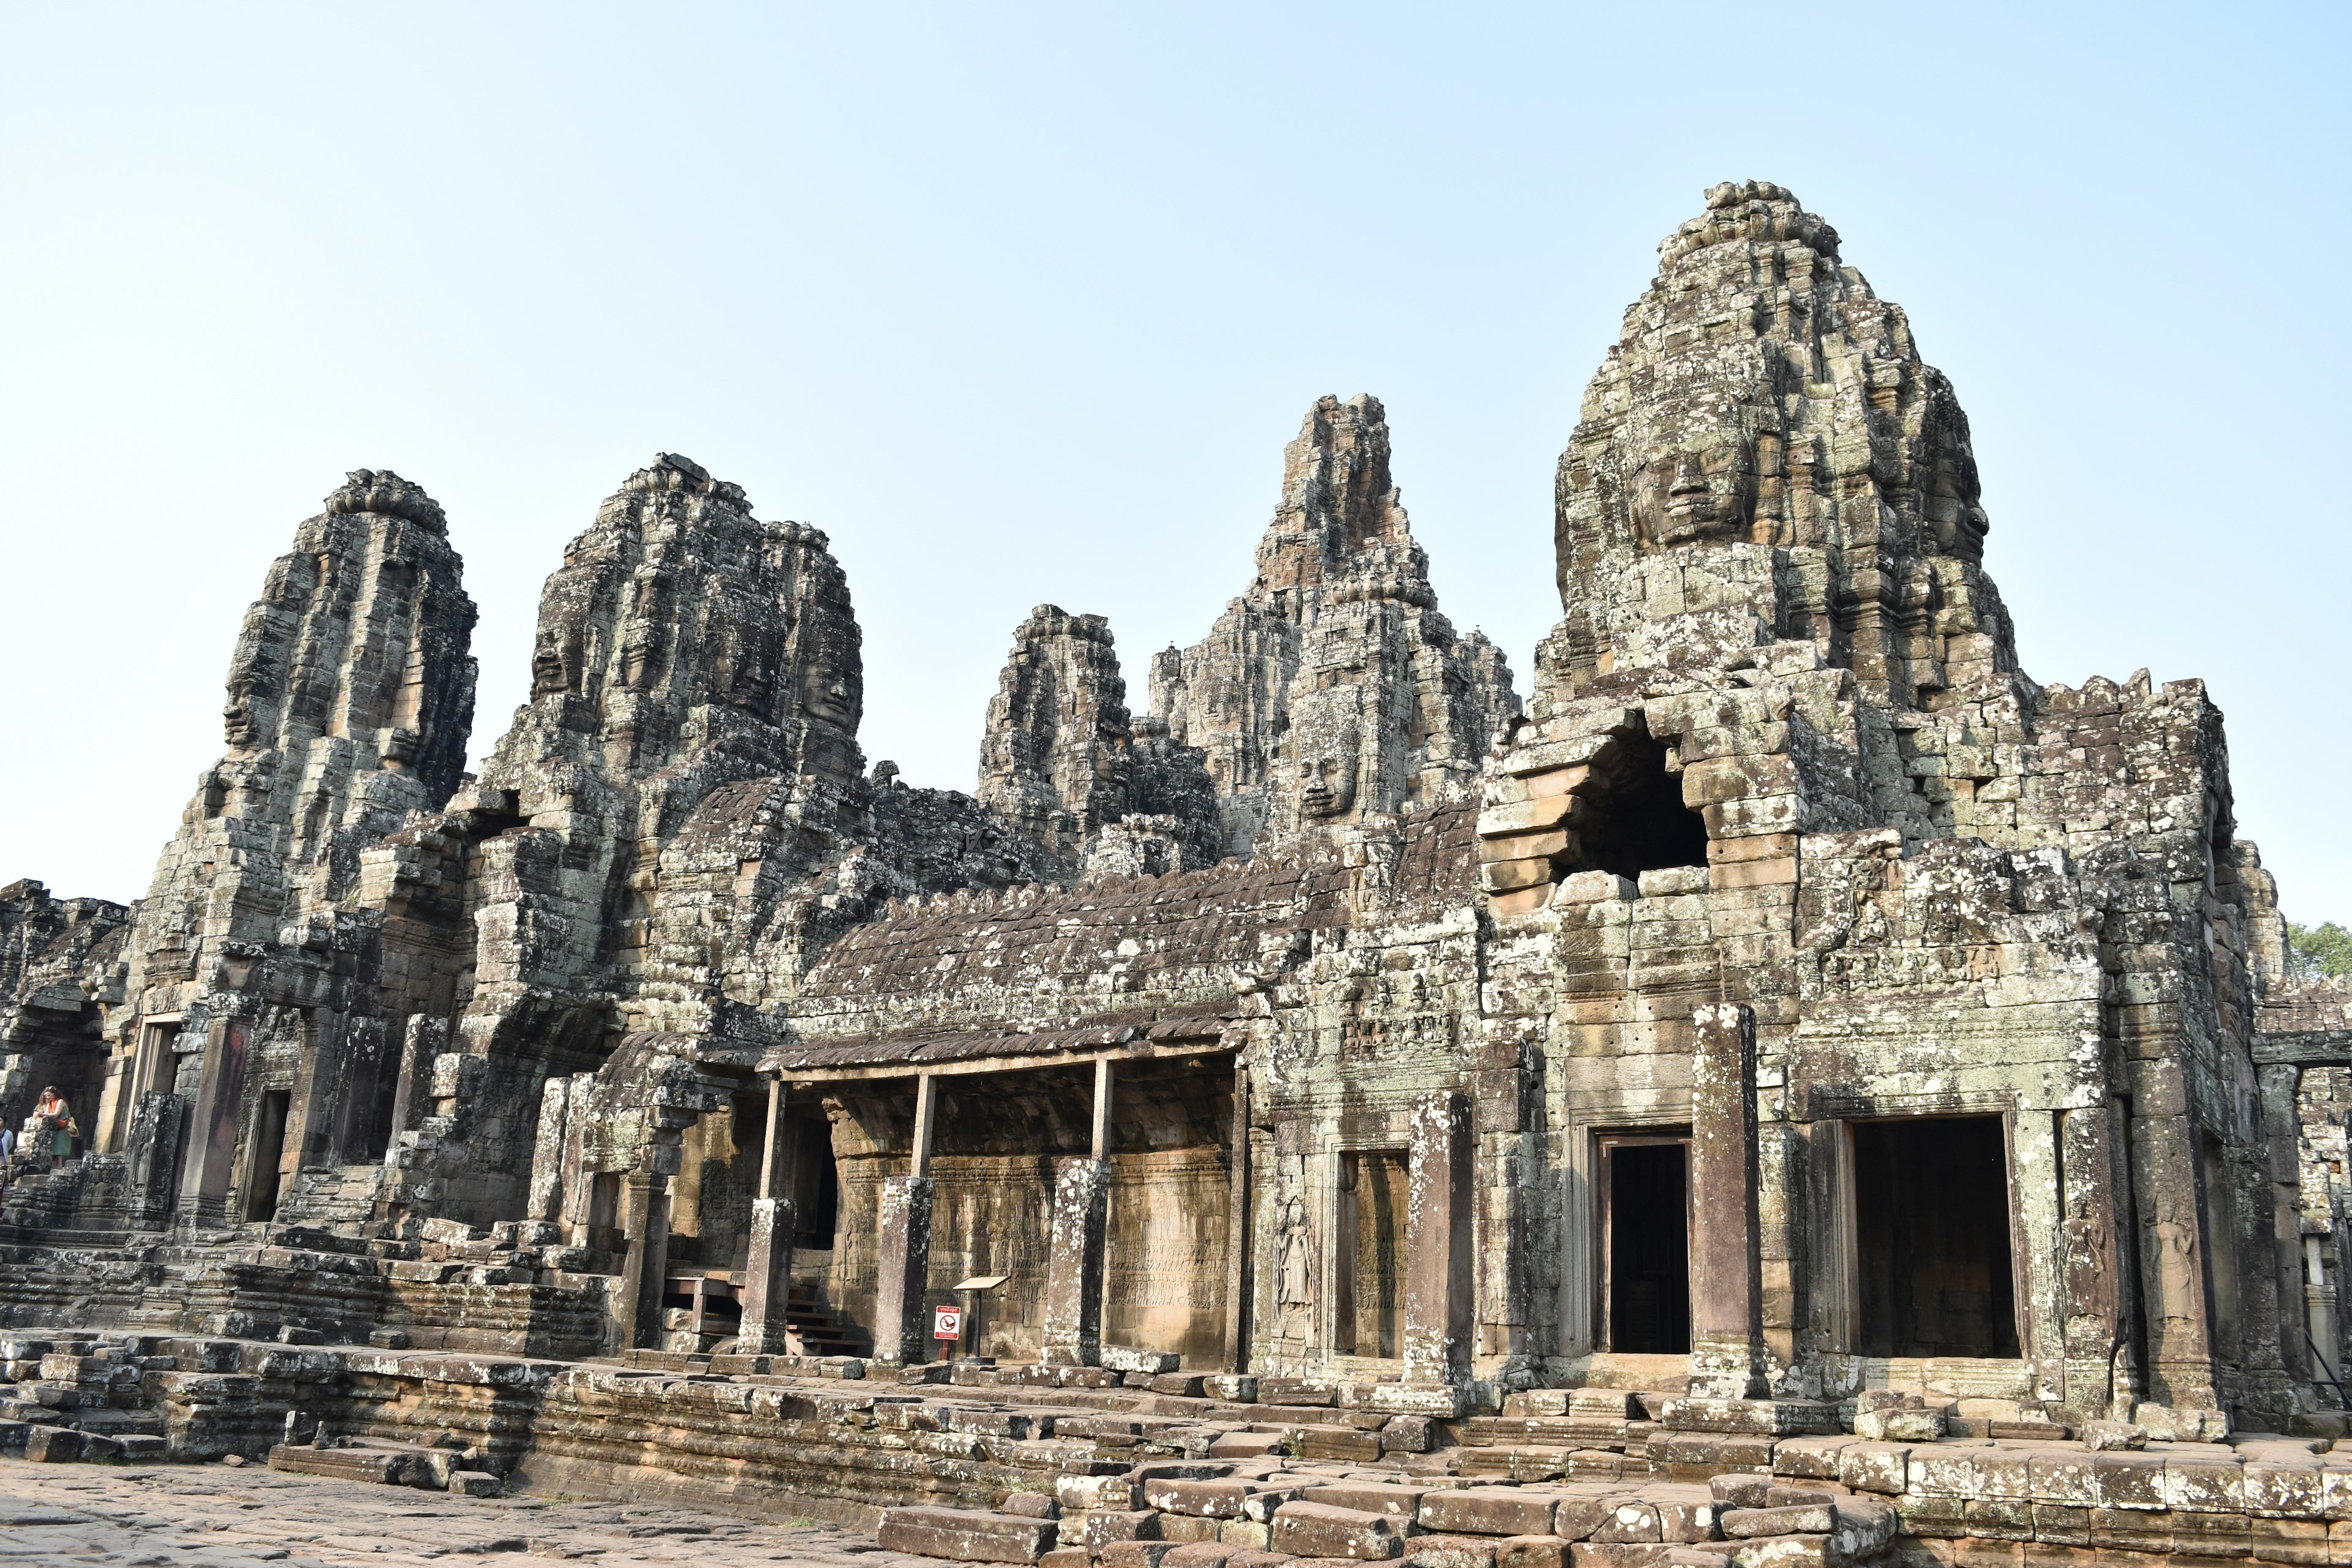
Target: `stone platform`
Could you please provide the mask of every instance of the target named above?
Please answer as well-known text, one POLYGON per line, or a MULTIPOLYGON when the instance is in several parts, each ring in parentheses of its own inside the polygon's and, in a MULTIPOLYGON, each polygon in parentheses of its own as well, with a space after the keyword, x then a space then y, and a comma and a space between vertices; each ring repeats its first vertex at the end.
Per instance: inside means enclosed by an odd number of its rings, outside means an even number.
POLYGON ((497 1494, 625 1498, 631 1504, 824 1521, 908 1555, 1076 1568, 1263 1568, 1287 1558, 1394 1561, 1428 1568, 1833 1568, 1864 1564, 2135 1563, 2231 1558, 2311 1567, 2352 1560, 2352 1454, 2335 1456, 2330 1439, 2247 1434, 2224 1441, 2156 1441, 2146 1428, 2098 1422, 2079 1432, 2045 1418, 1880 1402, 1854 1417, 1879 1435, 1785 1433, 1837 1407, 1696 1401, 1677 1393, 1583 1389, 1509 1395, 1499 1413, 1447 1420, 1384 1410, 1383 1384, 967 1364, 883 1370, 855 1360, 635 1352, 624 1361, 583 1362, 62 1331, 1 1339, 0 1451, 49 1460, 267 1461, 289 1484, 366 1488, 385 1507, 508 1506, 497 1494))

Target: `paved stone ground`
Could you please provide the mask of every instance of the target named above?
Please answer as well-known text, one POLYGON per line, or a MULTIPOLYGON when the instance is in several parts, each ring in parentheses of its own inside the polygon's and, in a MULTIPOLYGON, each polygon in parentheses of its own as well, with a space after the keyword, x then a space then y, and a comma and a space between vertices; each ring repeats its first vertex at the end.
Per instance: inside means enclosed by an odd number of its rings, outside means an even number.
POLYGON ((280 1474, 257 1466, 50 1466, 0 1459, 0 1565, 37 1564, 44 1568, 237 1568, 264 1563, 302 1568, 506 1561, 567 1559, 602 1565, 690 1563, 707 1568, 791 1563, 818 1568, 943 1568, 928 1559, 881 1552, 868 1537, 814 1523, 768 1522, 679 1508, 532 1497, 483 1500, 280 1474))

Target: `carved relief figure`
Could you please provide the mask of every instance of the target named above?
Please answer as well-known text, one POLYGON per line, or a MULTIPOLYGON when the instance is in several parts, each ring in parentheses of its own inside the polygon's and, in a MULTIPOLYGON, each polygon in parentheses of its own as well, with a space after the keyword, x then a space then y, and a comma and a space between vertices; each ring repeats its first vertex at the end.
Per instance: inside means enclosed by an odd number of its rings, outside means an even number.
POLYGON ((1311 1280, 1305 1206, 1301 1199, 1293 1195, 1284 1208, 1279 1247, 1278 1280, 1278 1305, 1285 1309, 1307 1306, 1311 1300, 1311 1280))

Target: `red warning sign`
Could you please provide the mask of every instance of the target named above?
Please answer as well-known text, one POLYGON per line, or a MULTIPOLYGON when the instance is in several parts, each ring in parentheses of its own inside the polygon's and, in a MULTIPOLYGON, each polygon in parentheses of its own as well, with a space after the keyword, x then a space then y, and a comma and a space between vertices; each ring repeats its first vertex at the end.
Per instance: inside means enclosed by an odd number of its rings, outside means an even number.
POLYGON ((955 1341, 961 1337, 961 1309, 953 1307, 937 1307, 934 1310, 935 1321, 933 1337, 941 1341, 955 1341))

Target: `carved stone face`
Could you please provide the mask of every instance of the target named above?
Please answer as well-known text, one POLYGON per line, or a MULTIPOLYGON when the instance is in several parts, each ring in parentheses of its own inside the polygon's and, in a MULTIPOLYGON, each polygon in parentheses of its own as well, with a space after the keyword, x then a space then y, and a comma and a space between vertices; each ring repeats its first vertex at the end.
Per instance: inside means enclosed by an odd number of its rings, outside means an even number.
POLYGON ((242 750, 249 748, 257 737, 249 693, 242 689, 235 689, 222 710, 226 742, 232 749, 242 750))
POLYGON ((806 666, 801 680, 802 709, 808 717, 846 730, 852 728, 856 721, 852 703, 852 687, 847 676, 821 657, 806 666))
POLYGON ((1662 453, 1636 473, 1630 504, 1636 530, 1646 547, 1661 549, 1700 541, 1744 535, 1749 527, 1756 490, 1755 465, 1750 443, 1741 437, 1728 437, 1662 453))
POLYGON ((730 623, 725 629, 712 669, 711 679, 714 694, 723 702, 755 714, 766 713, 772 682, 767 650, 757 631, 746 632, 741 626, 730 623))
POLYGON ((1351 721, 1328 737, 1328 744, 1311 747, 1301 758, 1299 768, 1298 808, 1302 820, 1329 820, 1343 816, 1353 809, 1357 797, 1360 768, 1358 728, 1351 721))

